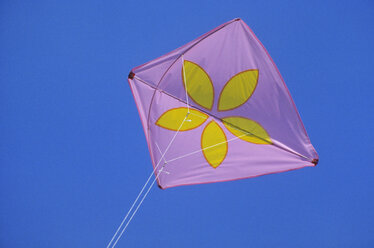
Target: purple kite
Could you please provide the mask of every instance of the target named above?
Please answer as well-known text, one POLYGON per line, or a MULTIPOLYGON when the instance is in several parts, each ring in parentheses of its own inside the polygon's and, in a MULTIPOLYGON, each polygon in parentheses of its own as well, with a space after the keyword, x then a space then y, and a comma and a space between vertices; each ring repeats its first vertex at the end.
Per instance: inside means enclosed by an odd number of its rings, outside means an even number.
POLYGON ((233 19, 183 46, 161 57, 135 68, 130 72, 128 80, 138 109, 146 137, 158 185, 163 189, 177 186, 227 181, 254 177, 274 173, 283 172, 310 166, 315 166, 318 162, 318 156, 310 141, 291 96, 279 72, 267 51, 248 26, 240 19, 233 19))

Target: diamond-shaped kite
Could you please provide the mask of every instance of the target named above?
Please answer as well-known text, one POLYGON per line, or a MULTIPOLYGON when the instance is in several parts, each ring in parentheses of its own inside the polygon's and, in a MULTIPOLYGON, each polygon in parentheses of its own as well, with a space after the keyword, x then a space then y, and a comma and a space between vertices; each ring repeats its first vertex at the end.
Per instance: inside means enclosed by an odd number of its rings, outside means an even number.
POLYGON ((317 165, 318 156, 309 139, 288 89, 274 63, 262 44, 247 25, 241 19, 235 19, 218 27, 187 44, 159 58, 137 67, 130 72, 128 80, 136 102, 148 144, 158 184, 163 189, 176 186, 226 181, 253 177, 317 165))

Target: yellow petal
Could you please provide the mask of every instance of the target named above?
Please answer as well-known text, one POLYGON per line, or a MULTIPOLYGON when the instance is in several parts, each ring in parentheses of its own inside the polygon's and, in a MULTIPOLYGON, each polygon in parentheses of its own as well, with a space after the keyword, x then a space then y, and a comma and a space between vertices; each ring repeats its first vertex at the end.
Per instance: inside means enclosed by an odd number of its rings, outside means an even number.
POLYGON ((224 111, 231 110, 240 106, 246 102, 250 98, 254 91, 257 85, 258 79, 258 75, 259 73, 257 69, 253 70, 249 70, 241 72, 237 74, 228 81, 224 87, 219 98, 218 107, 218 111, 224 111))
POLYGON ((187 118, 184 122, 182 126, 181 125, 183 121, 187 114, 188 110, 186 107, 179 107, 181 108, 177 108, 171 109, 162 114, 156 122, 156 126, 157 125, 166 129, 172 130, 175 131, 185 131, 193 129, 199 126, 205 122, 208 117, 209 116, 197 110, 193 109, 190 108, 190 113, 187 118))
POLYGON ((270 144, 272 143, 269 135, 265 129, 258 123, 252 120, 246 118, 240 117, 228 117, 223 119, 223 122, 227 129, 233 134, 241 139, 246 141, 249 142, 257 144, 270 144))
POLYGON ((211 121, 205 128, 202 134, 201 141, 201 147, 203 151, 204 156, 207 161, 213 168, 217 168, 221 164, 225 158, 228 150, 227 140, 224 132, 221 128, 215 121, 211 121))
POLYGON ((186 60, 184 63, 184 67, 182 67, 182 76, 184 85, 187 89, 187 92, 191 99, 199 105, 211 111, 213 105, 214 97, 214 90, 212 82, 208 74, 198 65, 192 62, 186 60))

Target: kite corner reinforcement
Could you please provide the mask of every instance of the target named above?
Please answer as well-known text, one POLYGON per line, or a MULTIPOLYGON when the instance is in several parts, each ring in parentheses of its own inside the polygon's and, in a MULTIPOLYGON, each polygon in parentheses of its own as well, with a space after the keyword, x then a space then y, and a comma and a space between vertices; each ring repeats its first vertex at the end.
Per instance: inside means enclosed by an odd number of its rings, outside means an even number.
POLYGON ((319 162, 319 159, 313 159, 312 162, 315 166, 317 166, 319 162))
POLYGON ((129 79, 133 79, 135 75, 136 74, 132 72, 134 71, 130 71, 130 72, 128 76, 129 79))

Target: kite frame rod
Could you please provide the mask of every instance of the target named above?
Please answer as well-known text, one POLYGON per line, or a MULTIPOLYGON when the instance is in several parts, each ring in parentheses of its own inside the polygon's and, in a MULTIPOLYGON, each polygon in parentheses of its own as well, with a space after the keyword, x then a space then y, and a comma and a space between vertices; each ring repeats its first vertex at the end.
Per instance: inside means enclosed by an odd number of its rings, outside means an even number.
MULTIPOLYGON (((190 105, 189 107, 190 107, 194 108, 223 123, 223 122, 229 125, 233 128, 237 130, 247 134, 255 137, 280 149, 298 156, 305 159, 310 162, 313 163, 314 159, 303 155, 297 152, 278 141, 272 138, 273 142, 269 143, 269 141, 250 132, 234 125, 231 123, 227 122, 203 109, 202 109, 197 106, 190 105)), ((152 88, 156 91, 156 90, 169 96, 181 102, 182 103, 187 104, 187 102, 181 99, 176 97, 173 95, 169 93, 150 84, 136 75, 135 74, 134 78, 152 88)))

